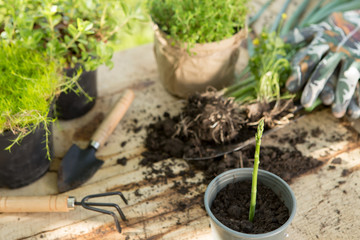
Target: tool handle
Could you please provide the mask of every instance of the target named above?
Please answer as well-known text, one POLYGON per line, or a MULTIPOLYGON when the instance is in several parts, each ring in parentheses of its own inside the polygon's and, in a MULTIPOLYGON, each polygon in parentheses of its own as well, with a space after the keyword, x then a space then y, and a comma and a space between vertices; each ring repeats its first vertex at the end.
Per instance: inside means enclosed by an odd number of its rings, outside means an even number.
POLYGON ((4 197, 0 197, 0 212, 67 212, 70 210, 74 209, 75 198, 67 196, 61 195, 55 195, 53 196, 18 196, 4 197))
POLYGON ((91 139, 92 140, 90 144, 96 149, 97 149, 104 144, 106 140, 111 134, 114 130, 119 122, 123 117, 130 106, 134 98, 134 92, 131 90, 126 90, 126 91, 123 96, 115 105, 105 119, 101 124, 94 134, 91 139))

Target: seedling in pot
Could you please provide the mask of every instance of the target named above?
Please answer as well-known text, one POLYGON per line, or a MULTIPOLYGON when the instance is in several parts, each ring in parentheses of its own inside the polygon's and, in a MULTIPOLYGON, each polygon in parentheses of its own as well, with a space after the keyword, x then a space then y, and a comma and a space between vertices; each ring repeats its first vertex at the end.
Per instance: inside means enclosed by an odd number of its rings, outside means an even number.
POLYGON ((261 119, 259 122, 256 135, 255 136, 256 143, 254 159, 254 164, 252 176, 251 201, 250 199, 249 221, 253 222, 253 221, 255 214, 256 201, 257 189, 257 185, 258 169, 260 161, 259 158, 260 154, 260 150, 261 140, 264 128, 264 119, 261 119))

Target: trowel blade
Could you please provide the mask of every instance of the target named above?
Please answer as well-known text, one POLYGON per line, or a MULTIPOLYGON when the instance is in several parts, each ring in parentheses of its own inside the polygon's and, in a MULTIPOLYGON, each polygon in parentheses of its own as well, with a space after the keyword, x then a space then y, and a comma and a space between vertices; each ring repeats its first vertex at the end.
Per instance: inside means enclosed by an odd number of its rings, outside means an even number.
POLYGON ((95 157, 96 148, 90 147, 84 149, 80 149, 77 145, 73 145, 66 154, 61 163, 58 173, 58 188, 59 192, 64 192, 78 187, 84 183, 93 176, 98 169, 102 166, 103 162, 95 157))

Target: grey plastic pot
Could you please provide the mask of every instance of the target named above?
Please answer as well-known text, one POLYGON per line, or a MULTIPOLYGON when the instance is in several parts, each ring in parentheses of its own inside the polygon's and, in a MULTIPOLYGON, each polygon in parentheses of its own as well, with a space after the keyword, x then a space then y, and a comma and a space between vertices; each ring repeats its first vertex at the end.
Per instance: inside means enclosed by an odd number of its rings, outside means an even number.
POLYGON ((256 234, 249 234, 238 232, 227 227, 217 220, 210 209, 213 201, 219 191, 227 185, 231 183, 248 180, 251 180, 253 169, 251 168, 241 168, 227 171, 219 175, 214 179, 211 182, 206 189, 204 198, 205 208, 210 217, 211 227, 213 239, 218 240, 247 240, 251 239, 272 240, 282 240, 288 238, 287 229, 295 216, 296 208, 296 201, 295 196, 289 185, 279 177, 267 171, 259 170, 258 175, 258 181, 272 189, 285 204, 289 210, 290 216, 286 223, 279 228, 268 233, 256 234))

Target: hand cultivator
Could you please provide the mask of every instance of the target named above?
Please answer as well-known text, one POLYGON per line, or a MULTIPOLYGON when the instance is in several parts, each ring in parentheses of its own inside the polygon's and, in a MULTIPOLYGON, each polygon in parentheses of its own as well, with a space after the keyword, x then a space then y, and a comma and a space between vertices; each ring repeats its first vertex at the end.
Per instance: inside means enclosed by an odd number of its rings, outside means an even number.
POLYGON ((24 196, 4 197, 0 197, 0 212, 67 212, 75 209, 75 206, 81 206, 86 209, 89 210, 109 215, 113 217, 117 231, 121 234, 121 227, 117 215, 112 211, 105 210, 98 207, 111 207, 115 208, 118 213, 123 221, 126 221, 126 218, 124 214, 118 204, 113 203, 101 202, 91 202, 88 200, 96 198, 112 196, 116 195, 120 196, 123 201, 127 204, 129 204, 121 192, 109 192, 107 193, 94 194, 86 196, 80 201, 76 201, 76 198, 72 196, 61 195, 45 196, 24 196))

